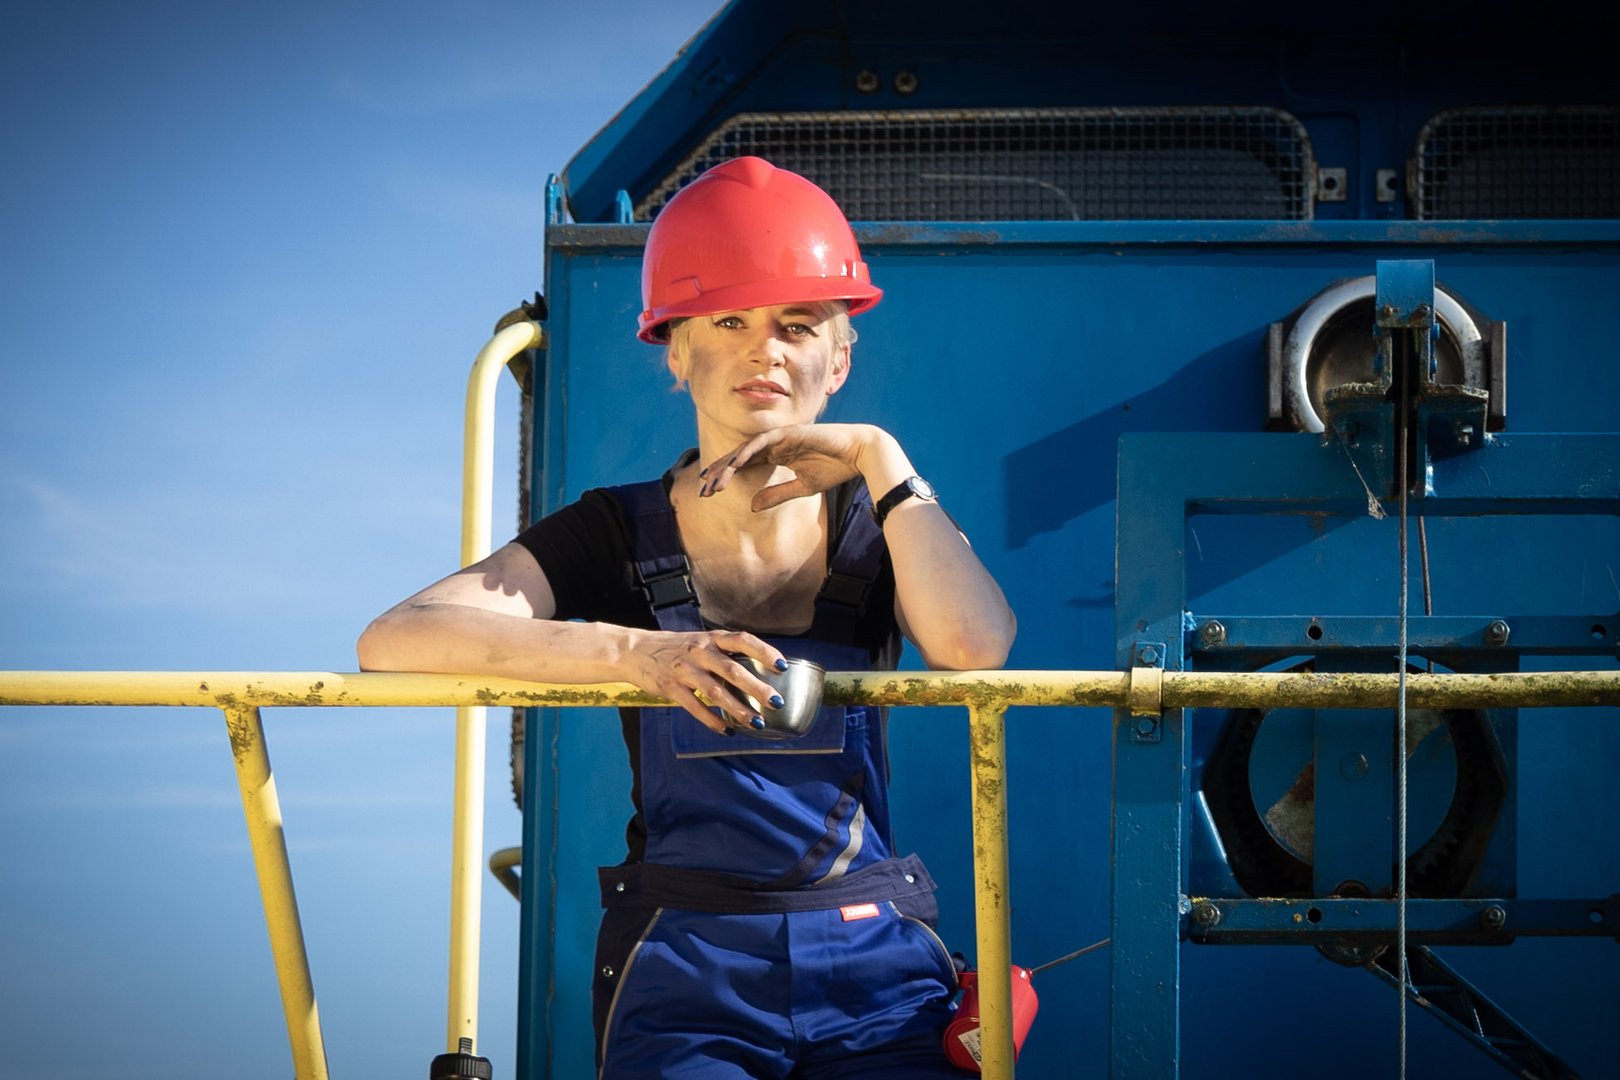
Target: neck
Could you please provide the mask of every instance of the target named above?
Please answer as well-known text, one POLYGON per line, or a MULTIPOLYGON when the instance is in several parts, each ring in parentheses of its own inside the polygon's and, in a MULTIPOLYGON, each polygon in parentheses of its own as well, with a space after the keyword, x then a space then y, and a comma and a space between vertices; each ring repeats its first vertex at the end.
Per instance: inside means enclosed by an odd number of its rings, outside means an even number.
POLYGON ((706 480, 698 471, 739 444, 731 441, 724 452, 701 446, 697 460, 676 473, 671 494, 678 512, 691 523, 711 532, 720 530, 763 538, 769 534, 804 530, 809 522, 817 520, 822 512, 824 498, 798 498, 762 511, 753 510, 752 501, 759 491, 771 485, 791 480, 794 474, 785 467, 746 470, 733 475, 724 490, 702 498, 699 493, 706 480))

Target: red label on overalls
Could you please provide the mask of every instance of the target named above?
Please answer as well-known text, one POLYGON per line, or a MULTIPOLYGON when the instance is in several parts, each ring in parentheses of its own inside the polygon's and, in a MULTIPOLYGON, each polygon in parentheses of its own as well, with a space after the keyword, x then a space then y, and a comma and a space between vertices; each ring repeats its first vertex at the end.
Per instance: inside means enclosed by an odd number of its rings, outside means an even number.
POLYGON ((840 907, 843 921, 851 921, 879 916, 879 909, 876 903, 864 903, 840 907))

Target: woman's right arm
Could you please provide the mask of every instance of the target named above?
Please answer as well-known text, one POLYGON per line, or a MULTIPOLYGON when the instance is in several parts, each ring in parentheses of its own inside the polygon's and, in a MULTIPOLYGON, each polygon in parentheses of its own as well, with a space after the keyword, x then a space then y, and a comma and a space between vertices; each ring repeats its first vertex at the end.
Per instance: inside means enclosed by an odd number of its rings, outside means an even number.
POLYGON ((671 701, 716 731, 726 727, 696 695, 723 704, 732 721, 746 727, 754 714, 730 689, 737 685, 763 702, 773 691, 730 657, 743 652, 771 665, 781 653, 751 634, 726 631, 677 633, 629 628, 608 623, 555 621, 556 601, 550 582, 528 548, 509 542, 490 556, 421 590, 370 622, 356 644, 361 670, 483 674, 531 681, 570 684, 626 682, 671 701))

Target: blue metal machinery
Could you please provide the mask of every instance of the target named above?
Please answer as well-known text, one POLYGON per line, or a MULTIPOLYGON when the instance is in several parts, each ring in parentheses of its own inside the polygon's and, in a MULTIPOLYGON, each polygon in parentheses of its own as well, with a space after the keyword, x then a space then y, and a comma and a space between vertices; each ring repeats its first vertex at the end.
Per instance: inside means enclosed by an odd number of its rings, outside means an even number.
MULTIPOLYGON (((1611 310, 1620 294, 1620 105, 1610 55, 1620 28, 1614 14, 1544 11, 1533 23, 1495 3, 1452 9, 1159 6, 1051 11, 1042 3, 741 3, 726 6, 550 185, 545 249, 548 349, 535 357, 527 393, 526 516, 537 517, 590 487, 657 475, 693 437, 655 351, 633 341, 644 224, 679 184, 724 156, 756 152, 826 185, 853 216, 884 303, 859 319, 853 376, 828 418, 882 422, 905 444, 1008 592, 1021 621, 1012 667, 1396 670, 1405 523, 1408 668, 1462 672, 1615 666, 1620 629, 1620 359, 1611 310)), ((1415 1076, 1620 1075, 1620 798, 1608 778, 1620 761, 1614 709, 1408 713, 1403 754, 1387 712, 1195 710, 1146 724, 1102 710, 1013 709, 1008 717, 1014 958, 1031 967, 1108 936, 1113 947, 1037 976, 1042 1009, 1019 1063, 1020 1077, 1394 1076, 1398 1060, 1398 894, 1405 865, 1405 937, 1426 1005, 1408 1005, 1406 1064, 1415 1076), (1410 829, 1405 862, 1394 834, 1403 758, 1410 829)), ((595 866, 620 859, 630 780, 614 718, 574 709, 528 718, 519 1076, 581 1077, 592 1070, 588 989, 597 912, 595 866)), ((892 722, 897 842, 922 854, 941 883, 942 936, 965 951, 973 942, 965 724, 948 710, 896 710, 892 722)))

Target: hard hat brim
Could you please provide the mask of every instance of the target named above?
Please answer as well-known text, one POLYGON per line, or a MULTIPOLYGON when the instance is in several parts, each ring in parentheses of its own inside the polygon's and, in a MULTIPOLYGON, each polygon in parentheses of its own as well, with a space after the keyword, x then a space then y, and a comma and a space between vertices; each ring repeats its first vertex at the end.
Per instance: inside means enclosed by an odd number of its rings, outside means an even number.
POLYGON ((852 316, 873 308, 882 297, 882 290, 869 283, 850 277, 820 277, 754 282, 702 292, 690 299, 641 312, 637 338, 650 344, 661 345, 668 342, 668 322, 677 319, 804 302, 846 301, 849 305, 848 314, 852 316))

